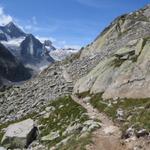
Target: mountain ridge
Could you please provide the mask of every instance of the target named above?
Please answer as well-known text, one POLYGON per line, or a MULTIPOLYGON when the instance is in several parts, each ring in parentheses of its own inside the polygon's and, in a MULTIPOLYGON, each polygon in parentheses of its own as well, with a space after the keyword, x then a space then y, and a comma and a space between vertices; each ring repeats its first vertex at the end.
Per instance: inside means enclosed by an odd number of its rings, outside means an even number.
MULTIPOLYGON (((0 36, 1 38, 0 39, 1 43, 5 45, 17 58, 18 59, 25 65, 27 65, 36 71, 41 70, 38 68, 43 68, 44 66, 48 66, 49 64, 54 62, 54 60, 47 52, 45 45, 45 43, 41 43, 34 35, 25 33, 22 29, 20 29, 17 25, 12 22, 10 22, 4 26, 0 26, 1 33, 0 36), (29 55, 27 55, 30 52, 33 51, 33 53, 29 55), (25 55, 25 51, 26 51, 26 55, 25 55)), ((49 50, 55 50, 55 47, 53 47, 52 42, 50 46, 49 44, 49 50)))

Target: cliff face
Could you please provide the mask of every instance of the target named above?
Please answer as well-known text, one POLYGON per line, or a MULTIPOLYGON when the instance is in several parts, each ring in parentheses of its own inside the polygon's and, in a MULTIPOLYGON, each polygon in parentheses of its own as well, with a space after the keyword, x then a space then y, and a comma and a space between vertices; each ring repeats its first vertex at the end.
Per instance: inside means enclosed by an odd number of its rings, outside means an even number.
POLYGON ((31 34, 29 34, 21 44, 21 55, 22 59, 25 64, 31 63, 32 64, 42 63, 42 61, 45 61, 46 64, 49 64, 50 62, 54 62, 53 58, 52 58, 47 51, 47 54, 45 50, 44 52, 43 45, 43 44, 31 34))
POLYGON ((27 69, 10 53, 1 43, 0 45, 0 73, 1 83, 2 85, 2 80, 8 80, 14 82, 22 81, 30 78, 31 76, 28 69, 27 69))
POLYGON ((74 92, 77 93, 89 92, 92 93, 103 93, 103 98, 107 99, 112 98, 120 97, 121 98, 127 97, 128 98, 143 98, 150 97, 150 61, 149 63, 150 57, 150 50, 149 52, 150 44, 150 6, 145 7, 145 8, 129 14, 121 16, 111 23, 111 25, 104 30, 97 38, 92 44, 83 49, 80 56, 80 60, 85 59, 83 60, 88 60, 91 56, 95 57, 96 56, 100 56, 98 61, 94 64, 96 67, 83 77, 77 81, 74 88, 74 92))

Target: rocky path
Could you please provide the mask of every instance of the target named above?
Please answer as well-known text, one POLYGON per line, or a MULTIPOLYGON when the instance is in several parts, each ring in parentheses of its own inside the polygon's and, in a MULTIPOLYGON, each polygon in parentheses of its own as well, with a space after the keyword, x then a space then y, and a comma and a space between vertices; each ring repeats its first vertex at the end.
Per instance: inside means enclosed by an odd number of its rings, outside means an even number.
MULTIPOLYGON (((149 150, 149 148, 150 144, 144 144, 146 143, 144 139, 137 139, 133 137, 133 138, 126 140, 126 141, 121 139, 121 133, 120 128, 113 123, 113 121, 104 114, 99 112, 97 109, 93 108, 93 107, 87 100, 83 99, 79 99, 77 96, 73 95, 71 96, 73 100, 82 106, 87 110, 87 115, 92 119, 97 119, 101 121, 101 127, 102 128, 98 129, 92 133, 92 144, 88 145, 87 144, 86 150, 149 150)), ((66 71, 65 67, 62 67, 63 71, 63 75, 66 81, 68 82, 72 82, 72 80, 70 74, 66 71)))
POLYGON ((115 125, 105 114, 98 112, 98 110, 93 108, 93 106, 89 103, 83 99, 80 99, 74 95, 72 95, 72 99, 84 107, 87 111, 88 116, 93 119, 93 118, 97 119, 101 121, 101 127, 102 128, 98 129, 92 133, 92 144, 88 145, 87 144, 86 150, 149 150, 150 148, 150 141, 145 139, 146 138, 141 138, 137 139, 136 137, 132 137, 126 140, 121 139, 121 132, 118 126, 115 125))
MULTIPOLYGON (((87 111, 87 115, 92 119, 97 119, 101 121, 101 128, 92 133, 92 139, 93 143, 92 145, 88 145, 86 149, 89 150, 125 150, 125 148, 121 143, 120 141, 121 133, 118 127, 114 125, 112 121, 105 115, 101 113, 99 113, 97 109, 94 109, 90 103, 86 102, 82 99, 80 99, 74 95, 72 95, 72 99, 79 104, 84 107, 87 111)), ((66 81, 71 82, 71 78, 67 71, 66 70, 64 66, 63 69, 63 75, 66 80, 66 81)))
POLYGON ((121 133, 118 127, 114 125, 112 121, 105 115, 101 113, 97 112, 99 111, 95 109, 87 102, 84 102, 84 100, 82 100, 73 95, 72 94, 72 99, 81 105, 87 110, 87 115, 88 113, 89 117, 93 119, 94 118, 99 120, 103 123, 101 123, 101 128, 92 133, 92 138, 93 144, 87 146, 87 150, 124 150, 126 149, 124 145, 121 144, 121 138, 120 140, 121 134, 121 133))

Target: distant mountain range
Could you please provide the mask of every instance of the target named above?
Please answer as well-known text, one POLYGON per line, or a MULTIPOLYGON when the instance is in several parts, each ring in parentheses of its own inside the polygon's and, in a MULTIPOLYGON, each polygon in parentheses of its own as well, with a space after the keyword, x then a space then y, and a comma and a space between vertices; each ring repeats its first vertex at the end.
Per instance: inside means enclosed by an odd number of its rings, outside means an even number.
POLYGON ((35 68, 35 66, 38 70, 41 67, 46 66, 50 63, 54 62, 54 60, 49 54, 47 51, 50 50, 55 50, 55 49, 54 45, 53 47, 51 41, 47 41, 43 43, 40 42, 34 35, 25 33, 16 25, 12 22, 9 23, 9 24, 0 27, 0 40, 2 44, 10 50, 13 54, 15 56, 25 65, 29 65, 31 68, 35 68), (47 46, 48 48, 48 49, 46 48, 47 46), (48 46, 46 45, 49 44, 48 46), (50 44, 51 42, 51 46, 50 44))
POLYGON ((71 54, 76 52, 77 50, 69 48, 67 49, 57 49, 55 48, 50 40, 46 40, 43 42, 42 42, 33 35, 32 34, 28 34, 21 30, 17 25, 12 22, 10 22, 10 23, 4 26, 0 26, 0 41, 9 51, 13 53, 13 55, 17 57, 19 60, 23 62, 23 64, 28 66, 32 68, 37 68, 35 69, 43 68, 43 66, 48 66, 48 64, 54 62, 55 60, 57 61, 65 59, 65 58, 71 54))
POLYGON ((37 38, 34 35, 25 33, 22 29, 12 22, 11 22, 4 26, 0 26, 0 54, 1 54, 0 59, 1 64, 0 65, 0 79, 2 84, 2 80, 15 81, 26 80, 30 76, 28 71, 26 67, 38 72, 42 70, 55 61, 59 61, 63 59, 64 59, 71 54, 76 52, 76 50, 72 49, 59 49, 59 50, 54 47, 52 42, 49 40, 41 41, 37 38), (5 54, 6 57, 1 57, 4 56, 4 52, 8 54, 7 55, 5 54), (11 62, 9 59, 11 56, 11 62), (13 65, 13 69, 11 68, 13 65), (19 69, 22 68, 21 70, 19 69), (7 69, 7 74, 6 72, 7 69))

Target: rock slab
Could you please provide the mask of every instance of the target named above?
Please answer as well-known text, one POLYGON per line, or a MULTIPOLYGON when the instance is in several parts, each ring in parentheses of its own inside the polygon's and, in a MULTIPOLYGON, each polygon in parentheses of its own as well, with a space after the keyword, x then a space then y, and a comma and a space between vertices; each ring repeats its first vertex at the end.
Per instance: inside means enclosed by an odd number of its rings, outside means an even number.
POLYGON ((27 148, 32 142, 32 141, 36 139, 37 135, 37 128, 33 120, 31 119, 26 119, 28 120, 21 121, 21 122, 9 125, 6 129, 6 132, 2 139, 1 143, 4 147, 12 149, 17 148, 27 148))

